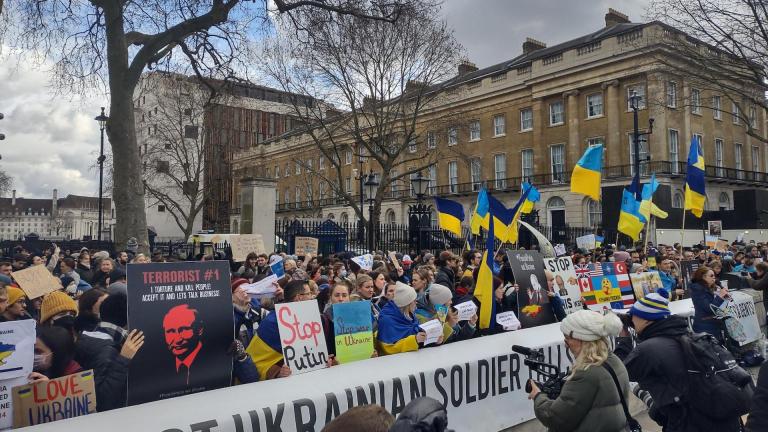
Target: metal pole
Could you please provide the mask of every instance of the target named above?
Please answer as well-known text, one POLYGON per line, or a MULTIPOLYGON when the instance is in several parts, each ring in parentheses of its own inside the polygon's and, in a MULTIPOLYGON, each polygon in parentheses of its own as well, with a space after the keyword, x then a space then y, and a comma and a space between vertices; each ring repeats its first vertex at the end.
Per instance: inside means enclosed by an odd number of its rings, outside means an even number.
POLYGON ((374 247, 374 231, 372 215, 373 211, 373 202, 369 203, 369 207, 368 230, 369 230, 368 237, 368 248, 371 253, 373 253, 374 247))
POLYGON ((103 190, 102 192, 103 184, 103 173, 104 151, 104 129, 102 126, 101 131, 100 151, 99 162, 99 190, 98 213, 98 232, 97 236, 99 247, 101 247, 102 233, 103 204, 102 200, 103 190))
POLYGON ((633 101, 632 105, 633 113, 633 152, 635 156, 634 161, 634 166, 635 174, 639 179, 640 171, 640 148, 639 143, 640 139, 639 126, 638 112, 637 101, 633 101))

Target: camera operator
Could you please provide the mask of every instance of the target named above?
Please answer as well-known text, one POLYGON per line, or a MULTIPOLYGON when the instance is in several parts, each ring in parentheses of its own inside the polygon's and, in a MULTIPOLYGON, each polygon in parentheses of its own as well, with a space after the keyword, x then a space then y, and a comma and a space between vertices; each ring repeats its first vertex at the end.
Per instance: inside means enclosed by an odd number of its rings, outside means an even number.
POLYGON ((621 397, 628 399, 629 385, 628 374, 620 359, 610 351, 609 337, 617 336, 622 327, 620 319, 612 313, 605 315, 591 310, 580 310, 569 315, 562 321, 560 326, 565 338, 565 344, 575 357, 571 375, 566 378, 559 397, 553 400, 539 390, 533 382, 529 398, 534 400, 534 411, 538 420, 551 431, 626 431, 628 421, 623 409, 621 397), (622 397, 609 369, 617 376, 622 397))

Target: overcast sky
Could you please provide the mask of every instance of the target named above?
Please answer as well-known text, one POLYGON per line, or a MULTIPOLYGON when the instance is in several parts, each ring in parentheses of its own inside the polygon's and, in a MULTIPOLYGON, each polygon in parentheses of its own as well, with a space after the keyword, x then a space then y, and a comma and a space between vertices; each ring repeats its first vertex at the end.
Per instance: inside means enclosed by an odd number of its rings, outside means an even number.
MULTIPOLYGON (((0 133, 6 134, 6 140, 0 143, 0 168, 13 177, 17 196, 49 198, 53 188, 58 188, 59 196, 74 194, 97 196, 98 191, 98 171, 92 168, 98 155, 99 133, 97 124, 93 119, 107 99, 96 94, 85 98, 53 95, 48 86, 48 78, 44 71, 30 70, 22 66, 16 71, 8 61, 0 61, 0 112, 5 113, 5 119, 0 121, 0 133)), ((612 7, 628 15, 633 22, 643 21, 648 0, 445 0, 444 9, 445 18, 454 29, 458 41, 464 45, 468 58, 482 68, 510 59, 520 54, 523 41, 528 36, 552 45, 598 30, 604 26, 604 14, 612 7)))

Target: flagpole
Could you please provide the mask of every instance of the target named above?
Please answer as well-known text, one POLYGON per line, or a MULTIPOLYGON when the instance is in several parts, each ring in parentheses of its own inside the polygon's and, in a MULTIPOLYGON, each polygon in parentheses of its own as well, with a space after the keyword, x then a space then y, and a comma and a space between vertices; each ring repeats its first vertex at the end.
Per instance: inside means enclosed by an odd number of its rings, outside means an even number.
POLYGON ((646 224, 645 229, 644 242, 643 253, 646 253, 647 249, 648 239, 649 228, 651 224, 653 219, 653 215, 651 214, 650 213, 648 222, 646 224))
POLYGON ((682 224, 681 231, 680 252, 680 261, 682 261, 683 253, 684 236, 685 224, 686 214, 686 210, 684 209, 682 214, 683 214, 682 224))

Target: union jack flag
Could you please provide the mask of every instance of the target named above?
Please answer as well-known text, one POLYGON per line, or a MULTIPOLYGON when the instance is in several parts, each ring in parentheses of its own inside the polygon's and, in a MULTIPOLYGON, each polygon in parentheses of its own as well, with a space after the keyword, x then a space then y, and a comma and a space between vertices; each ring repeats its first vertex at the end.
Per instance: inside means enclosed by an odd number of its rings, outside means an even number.
POLYGON ((590 266, 589 264, 576 264, 575 267, 575 271, 577 275, 578 278, 589 278, 590 276, 591 271, 590 266))

